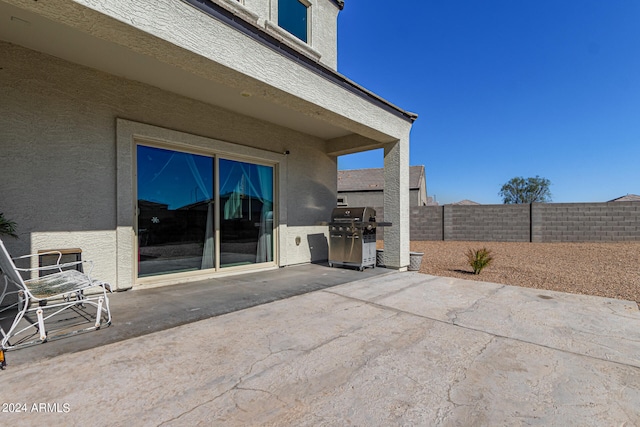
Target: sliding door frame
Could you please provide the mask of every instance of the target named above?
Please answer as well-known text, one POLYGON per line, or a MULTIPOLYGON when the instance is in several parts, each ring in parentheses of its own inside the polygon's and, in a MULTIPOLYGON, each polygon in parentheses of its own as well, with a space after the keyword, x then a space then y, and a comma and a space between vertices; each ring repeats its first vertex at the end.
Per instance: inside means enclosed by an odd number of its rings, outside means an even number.
POLYGON ((267 150, 249 147, 121 119, 117 119, 118 174, 117 178, 118 224, 117 229, 118 263, 118 279, 119 289, 127 289, 133 285, 148 286, 181 283, 239 273, 277 268, 282 263, 284 247, 282 226, 286 226, 286 209, 283 202, 285 195, 283 178, 286 174, 286 155, 267 150), (215 261, 214 268, 209 269, 165 274, 154 276, 138 277, 138 251, 137 160, 136 152, 138 145, 148 146, 210 157, 214 158, 214 195, 215 261), (226 267, 220 267, 220 216, 219 212, 220 200, 219 193, 220 179, 219 162, 220 158, 273 167, 273 260, 268 262, 226 267))

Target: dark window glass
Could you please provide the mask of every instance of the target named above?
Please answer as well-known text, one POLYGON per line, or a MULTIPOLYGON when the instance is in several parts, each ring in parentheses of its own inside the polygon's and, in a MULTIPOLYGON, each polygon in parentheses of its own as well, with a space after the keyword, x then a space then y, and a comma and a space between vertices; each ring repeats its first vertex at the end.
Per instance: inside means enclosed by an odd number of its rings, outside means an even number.
POLYGON ((144 276, 214 268, 214 188, 213 184, 214 160, 210 157, 138 145, 137 150, 137 169, 139 264, 138 271, 140 277, 144 276))
POLYGON ((170 150, 138 145, 137 150, 138 234, 138 277, 215 268, 215 260, 219 258, 221 267, 269 262, 273 262, 273 196, 274 192, 273 167, 224 159, 219 160, 219 182, 220 206, 217 210, 213 207, 216 191, 214 184, 214 158, 170 150), (216 253, 215 238, 216 213, 219 217, 220 229, 220 250, 216 253))
POLYGON ((278 0, 278 25, 306 43, 307 41, 307 6, 302 3, 298 0, 278 0))

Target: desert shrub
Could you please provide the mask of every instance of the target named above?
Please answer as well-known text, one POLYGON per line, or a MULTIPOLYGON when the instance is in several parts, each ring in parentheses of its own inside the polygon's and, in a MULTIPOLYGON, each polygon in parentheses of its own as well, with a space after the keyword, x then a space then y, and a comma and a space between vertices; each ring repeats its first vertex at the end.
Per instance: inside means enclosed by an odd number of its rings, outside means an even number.
POLYGON ((491 255, 491 251, 485 248, 480 249, 474 249, 476 250, 469 249, 466 254, 468 263, 472 268, 474 274, 480 274, 481 271, 492 263, 493 259, 491 255))

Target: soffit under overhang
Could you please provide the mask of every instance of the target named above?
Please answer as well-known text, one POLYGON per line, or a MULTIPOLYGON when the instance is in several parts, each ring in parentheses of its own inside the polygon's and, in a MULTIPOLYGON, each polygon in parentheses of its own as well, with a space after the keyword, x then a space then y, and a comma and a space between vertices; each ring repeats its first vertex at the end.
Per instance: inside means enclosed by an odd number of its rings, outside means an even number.
MULTIPOLYGON (((344 137, 356 133, 381 144, 393 141, 393 137, 362 124, 337 115, 326 109, 309 105, 302 109, 296 107, 301 101, 292 96, 264 83, 246 76, 237 76, 238 72, 202 57, 196 58, 203 68, 215 73, 232 75, 235 85, 222 84, 207 77, 206 73, 198 75, 152 56, 142 54, 120 44, 109 41, 108 34, 103 37, 98 37, 30 11, 0 1, 0 39, 34 50, 115 75, 147 84, 190 98, 221 107, 241 114, 328 140, 344 137)), ((175 55, 196 55, 169 43, 135 29, 141 43, 156 43, 172 50, 175 55)), ((96 32, 104 34, 105 30, 96 32)))

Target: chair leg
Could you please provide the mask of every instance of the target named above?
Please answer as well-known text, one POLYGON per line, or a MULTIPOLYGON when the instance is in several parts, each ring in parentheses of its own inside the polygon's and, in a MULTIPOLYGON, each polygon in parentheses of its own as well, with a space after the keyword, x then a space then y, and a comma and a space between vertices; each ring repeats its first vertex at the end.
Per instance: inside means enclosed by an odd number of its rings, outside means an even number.
POLYGON ((100 328, 101 321, 102 307, 104 299, 105 298, 101 296, 98 300, 97 312, 96 317, 96 321, 95 325, 96 329, 100 328))
MULTIPOLYGON (((8 334, 6 333, 5 332, 1 325, 0 326, 0 333, 2 336, 2 340, 0 340, 0 351, 3 352, 6 344, 7 347, 11 345, 8 339, 8 334)), ((2 357, 4 357, 4 354, 2 354, 2 357)))
POLYGON ((76 298, 77 302, 76 305, 80 307, 84 308, 86 307, 84 303, 85 298, 84 291, 82 290, 76 292, 76 298))
POLYGON ((41 341, 45 341, 47 337, 44 323, 43 312, 43 311, 40 307, 36 312, 37 315, 39 328, 40 336, 41 341))

